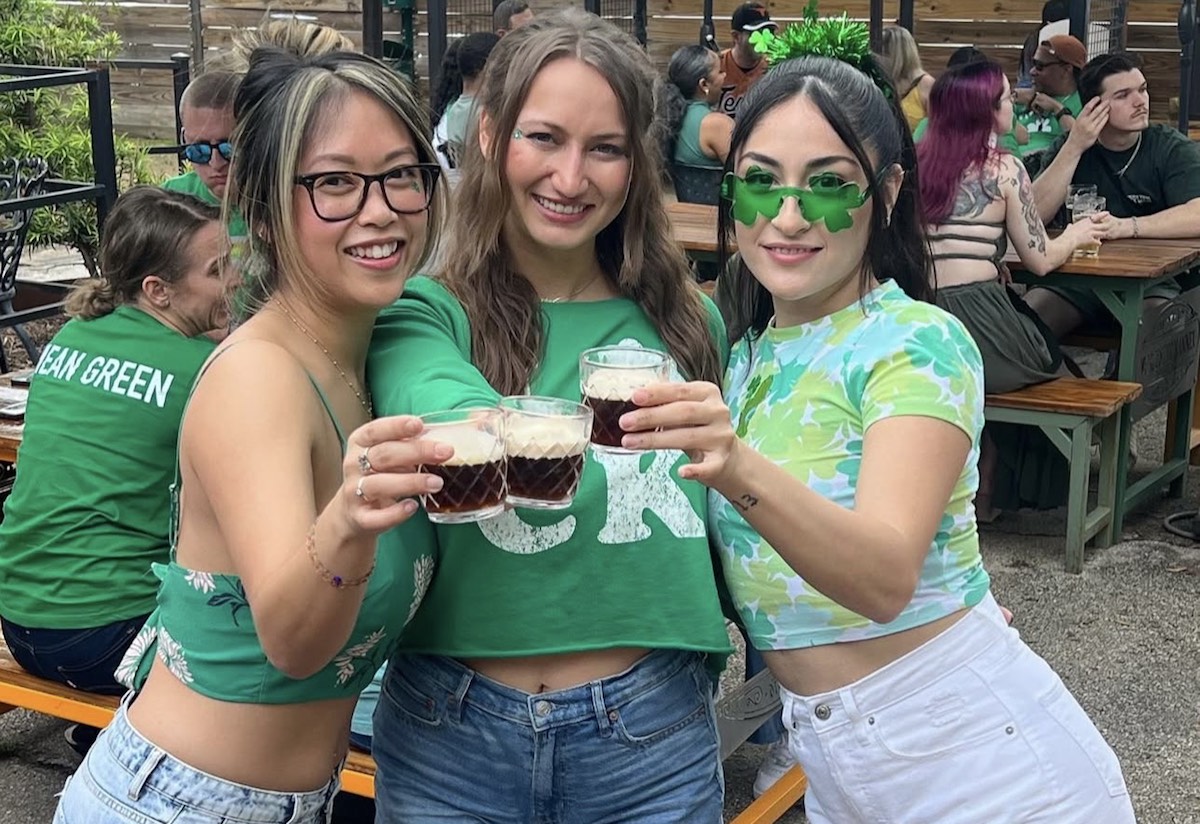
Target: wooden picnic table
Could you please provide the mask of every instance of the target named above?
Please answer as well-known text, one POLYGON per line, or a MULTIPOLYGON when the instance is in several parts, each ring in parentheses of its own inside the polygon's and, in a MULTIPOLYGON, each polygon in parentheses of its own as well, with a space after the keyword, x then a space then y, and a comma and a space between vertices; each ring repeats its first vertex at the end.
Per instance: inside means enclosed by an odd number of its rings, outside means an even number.
MULTIPOLYGON (((0 462, 16 463, 17 459, 17 453, 22 440, 24 424, 24 420, 16 420, 0 419, 0 462)), ((17 386, 12 385, 9 375, 3 373, 0 377, 0 394, 6 399, 27 395, 27 387, 17 386)))
MULTIPOLYGON (((1119 329, 1119 355, 1116 380, 1133 382, 1136 377, 1138 335, 1144 297, 1152 286, 1187 271, 1200 262, 1200 240, 1175 239, 1169 240, 1123 239, 1103 243, 1097 257, 1073 257, 1053 272, 1038 276, 1026 270, 1011 249, 1006 259, 1015 281, 1031 286, 1044 285, 1080 288, 1093 292, 1114 317, 1119 329)), ((1172 419, 1168 428, 1169 454, 1164 455, 1163 465, 1127 487, 1128 467, 1128 445, 1132 420, 1132 407, 1126 406, 1122 412, 1118 458, 1118 510, 1114 515, 1114 533, 1120 536, 1125 512, 1169 486, 1172 495, 1182 495, 1189 461, 1193 434, 1200 440, 1200 431, 1193 430, 1193 407, 1196 389, 1192 388, 1172 402, 1172 419)))
MULTIPOLYGON (((669 202, 666 207, 671 220, 674 237, 691 257, 700 260, 715 260, 718 250, 717 237, 718 207, 700 204, 675 202, 669 202)), ((736 244, 731 242, 729 252, 736 251, 736 244)))

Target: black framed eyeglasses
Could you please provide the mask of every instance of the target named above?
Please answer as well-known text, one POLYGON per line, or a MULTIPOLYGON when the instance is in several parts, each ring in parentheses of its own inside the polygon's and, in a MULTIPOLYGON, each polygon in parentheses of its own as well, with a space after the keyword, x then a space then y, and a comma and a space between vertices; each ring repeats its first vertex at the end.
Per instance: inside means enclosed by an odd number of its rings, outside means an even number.
POLYGON ((364 207, 372 184, 378 181, 386 205, 395 214, 416 214, 426 210, 431 202, 441 169, 437 163, 421 163, 396 167, 380 174, 370 175, 346 171, 334 171, 295 176, 294 183, 307 189, 316 217, 328 222, 336 222, 356 217, 364 207))
POLYGON ((205 165, 211 162, 215 149, 226 162, 233 160, 233 146, 227 139, 215 142, 194 142, 181 146, 181 154, 191 163, 199 165, 205 165))
POLYGON ((1066 65, 1066 61, 1061 60, 1049 61, 1042 61, 1034 59, 1031 63, 1032 67, 1042 71, 1053 66, 1062 65, 1066 65))

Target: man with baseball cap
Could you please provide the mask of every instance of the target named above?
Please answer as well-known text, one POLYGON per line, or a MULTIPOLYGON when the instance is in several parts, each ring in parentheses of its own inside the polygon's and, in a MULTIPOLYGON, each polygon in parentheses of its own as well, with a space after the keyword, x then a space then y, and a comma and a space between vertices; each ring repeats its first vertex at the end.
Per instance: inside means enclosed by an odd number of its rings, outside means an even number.
POLYGON ((1017 120, 1028 130, 1029 140, 1020 150, 1023 157, 1047 149, 1061 135, 1070 131, 1082 107, 1078 91, 1079 74, 1087 62, 1086 48, 1078 39, 1070 35, 1055 35, 1040 44, 1035 53, 1030 72, 1034 85, 1034 89, 1020 89, 1013 92, 1017 120))
POLYGON ((746 2, 736 8, 732 16, 732 47, 719 53, 721 70, 725 75, 718 110, 730 116, 735 116, 737 108, 749 88, 767 69, 766 60, 756 52, 750 42, 750 37, 754 32, 766 29, 774 30, 777 26, 771 19, 765 6, 759 2, 746 2))

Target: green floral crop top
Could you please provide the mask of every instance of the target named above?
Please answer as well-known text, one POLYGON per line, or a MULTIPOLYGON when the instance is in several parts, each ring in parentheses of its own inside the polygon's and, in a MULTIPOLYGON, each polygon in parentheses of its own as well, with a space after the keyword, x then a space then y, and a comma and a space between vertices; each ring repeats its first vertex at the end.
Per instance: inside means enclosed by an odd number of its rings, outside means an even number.
MULTIPOLYGON (((219 700, 243 703, 284 704, 353 697, 363 690, 388 656, 405 624, 413 617, 432 580, 435 564, 435 539, 428 521, 419 515, 398 528, 398 540, 390 541, 385 551, 380 551, 357 620, 345 647, 318 673, 303 679, 293 678, 273 667, 262 648, 241 579, 236 575, 189 570, 175 561, 180 480, 178 465, 171 495, 171 562, 152 566, 161 583, 156 607, 115 672, 117 680, 136 690, 145 682, 155 654, 175 677, 200 694, 219 700)), ((345 439, 322 392, 313 384, 345 449, 345 439)))

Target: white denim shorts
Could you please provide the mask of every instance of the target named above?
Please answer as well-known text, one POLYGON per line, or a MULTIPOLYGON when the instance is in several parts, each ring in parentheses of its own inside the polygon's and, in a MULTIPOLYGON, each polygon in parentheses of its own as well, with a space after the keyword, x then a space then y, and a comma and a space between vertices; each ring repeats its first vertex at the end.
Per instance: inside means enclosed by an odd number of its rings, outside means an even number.
POLYGON ((781 689, 784 725, 788 728, 791 751, 809 776, 806 811, 810 824, 1118 824, 1134 824, 1135 816, 1117 757, 1054 671, 1008 627, 991 595, 942 634, 880 670, 844 688, 813 696, 800 696, 781 689))

